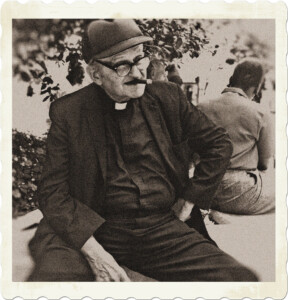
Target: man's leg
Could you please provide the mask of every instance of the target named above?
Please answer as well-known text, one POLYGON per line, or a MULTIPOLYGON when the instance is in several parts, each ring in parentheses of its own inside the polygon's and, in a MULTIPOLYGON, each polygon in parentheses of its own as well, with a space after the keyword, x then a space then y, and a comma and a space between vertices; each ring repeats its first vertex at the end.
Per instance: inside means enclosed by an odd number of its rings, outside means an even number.
POLYGON ((88 263, 80 251, 77 251, 71 248, 63 241, 59 237, 55 235, 49 235, 46 239, 42 241, 41 248, 37 254, 37 256, 34 255, 35 261, 35 266, 34 270, 27 281, 48 281, 52 282, 67 281, 94 281, 94 276, 92 272, 88 263))
MULTIPOLYGON (((149 232, 139 234, 135 241, 135 254, 138 258, 136 264, 137 271, 160 281, 257 281, 256 276, 249 270, 243 266, 230 256, 222 251, 195 230, 189 227, 178 219, 175 218, 167 223, 157 227, 154 226, 149 232)), ((237 238, 236 240, 230 242, 237 242, 237 238)))
MULTIPOLYGON (((219 186, 211 207, 214 210, 226 213, 245 215, 251 215, 269 213, 275 211, 275 193, 271 192, 267 193, 267 181, 263 180, 263 174, 260 174, 258 170, 254 171, 242 171, 228 170, 224 176, 222 181, 219 186)), ((273 182, 273 178, 269 180, 273 182)))
POLYGON ((135 219, 128 222, 124 221, 114 222, 106 222, 102 229, 95 233, 96 238, 109 253, 115 258, 118 263, 144 275, 160 281, 257 281, 256 276, 230 256, 225 253, 195 230, 179 220, 171 213, 164 216, 140 218, 135 219))
POLYGON ((263 172, 259 172, 259 182, 261 179, 261 192, 258 203, 256 204, 255 208, 256 214, 272 213, 275 212, 275 169, 268 169, 267 171, 263 172))

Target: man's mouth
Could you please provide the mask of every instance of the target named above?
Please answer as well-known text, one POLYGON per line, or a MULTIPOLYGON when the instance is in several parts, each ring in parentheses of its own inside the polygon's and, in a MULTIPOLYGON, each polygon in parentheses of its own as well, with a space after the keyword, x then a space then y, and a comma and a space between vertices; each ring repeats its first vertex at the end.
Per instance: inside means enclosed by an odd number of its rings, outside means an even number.
POLYGON ((131 81, 125 83, 126 85, 130 85, 143 84, 150 84, 153 82, 149 79, 138 79, 136 78, 131 81))

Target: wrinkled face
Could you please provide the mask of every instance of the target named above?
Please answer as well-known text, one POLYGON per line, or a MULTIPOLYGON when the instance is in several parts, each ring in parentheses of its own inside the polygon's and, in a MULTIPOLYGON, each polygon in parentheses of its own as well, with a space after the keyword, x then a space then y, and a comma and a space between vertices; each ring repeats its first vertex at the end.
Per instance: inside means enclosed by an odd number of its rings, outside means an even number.
MULTIPOLYGON (((113 70, 105 66, 98 64, 98 67, 93 76, 95 83, 102 87, 105 91, 114 101, 119 102, 124 102, 130 99, 141 97, 144 93, 145 88, 145 84, 126 84, 136 79, 145 79, 147 67, 143 67, 134 65, 129 73, 125 77, 121 77, 113 70)), ((112 67, 121 65, 123 63, 132 63, 137 61, 144 56, 143 45, 141 44, 110 57, 104 59, 100 59, 100 61, 112 67)))

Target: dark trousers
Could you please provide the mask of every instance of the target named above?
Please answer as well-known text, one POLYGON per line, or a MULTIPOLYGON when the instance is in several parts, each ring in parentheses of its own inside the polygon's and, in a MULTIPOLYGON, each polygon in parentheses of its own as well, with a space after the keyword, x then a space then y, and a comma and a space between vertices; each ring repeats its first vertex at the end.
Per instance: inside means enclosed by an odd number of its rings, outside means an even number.
MULTIPOLYGON (((217 247, 214 243, 203 237, 198 231, 177 219, 171 212, 165 215, 134 219, 108 220, 95 232, 95 238, 116 260, 119 264, 124 265, 133 270, 160 281, 258 281, 253 273, 217 247)), ((53 237, 57 239, 57 244, 50 242, 36 263, 36 267, 30 279, 32 281, 93 281, 94 277, 88 264, 80 252, 72 249, 57 237, 53 237)))

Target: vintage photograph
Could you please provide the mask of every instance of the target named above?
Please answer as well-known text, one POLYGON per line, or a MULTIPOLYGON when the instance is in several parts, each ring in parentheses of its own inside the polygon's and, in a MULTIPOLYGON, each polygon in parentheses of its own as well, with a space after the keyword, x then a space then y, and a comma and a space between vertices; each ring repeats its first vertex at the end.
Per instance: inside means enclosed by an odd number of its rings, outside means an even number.
POLYGON ((7 182, 2 198, 9 196, 10 216, 5 215, 4 238, 8 237, 4 252, 9 254, 3 264, 3 284, 10 295, 32 299, 42 296, 53 298, 65 296, 75 299, 87 296, 99 299, 116 296, 122 299, 132 296, 147 299, 152 296, 166 299, 170 289, 171 297, 195 297, 227 297, 232 299, 255 296, 273 297, 287 276, 280 249, 285 250, 285 244, 279 244, 286 220, 280 213, 286 209, 279 196, 288 183, 281 185, 284 157, 279 151, 284 149, 286 138, 279 129, 280 119, 284 126, 283 107, 278 109, 285 76, 281 76, 279 37, 281 30, 275 11, 270 14, 229 16, 227 9, 217 16, 205 14, 180 14, 152 17, 133 13, 133 8, 127 15, 103 9, 100 14, 84 13, 80 4, 78 16, 75 5, 73 13, 39 13, 31 14, 12 13, 5 25, 10 30, 11 60, 7 80, 11 85, 11 98, 4 97, 4 106, 10 105, 6 115, 9 141, 3 149, 7 154, 4 166, 7 182), (8 159, 11 170, 5 167, 8 159))
POLYGON ((17 228, 13 233, 13 280, 20 281, 267 281, 275 281, 275 190, 274 186, 275 154, 275 20, 155 19, 44 19, 13 19, 13 215, 17 228))

